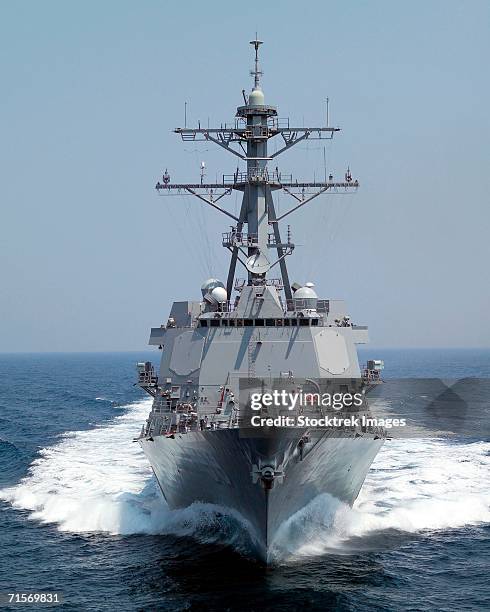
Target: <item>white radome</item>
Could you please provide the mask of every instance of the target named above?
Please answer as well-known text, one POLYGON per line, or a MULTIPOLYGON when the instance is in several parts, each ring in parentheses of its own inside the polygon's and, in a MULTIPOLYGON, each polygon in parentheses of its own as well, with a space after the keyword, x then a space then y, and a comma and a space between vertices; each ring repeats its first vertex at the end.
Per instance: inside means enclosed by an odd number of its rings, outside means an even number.
POLYGON ((318 297, 316 293, 312 288, 308 286, 304 286, 297 290, 294 294, 294 298, 297 299, 317 299, 318 297))
POLYGON ((208 278, 201 286, 201 291, 203 296, 211 292, 214 288, 219 287, 220 287, 224 288, 224 284, 218 279, 214 278, 208 278))
POLYGON ((222 287, 215 287, 211 292, 211 297, 215 299, 216 301, 220 303, 228 301, 227 300, 227 290, 222 287))
POLYGON ((261 89, 258 88, 253 90, 249 96, 248 105, 251 106, 261 106, 265 104, 265 99, 264 94, 261 89))

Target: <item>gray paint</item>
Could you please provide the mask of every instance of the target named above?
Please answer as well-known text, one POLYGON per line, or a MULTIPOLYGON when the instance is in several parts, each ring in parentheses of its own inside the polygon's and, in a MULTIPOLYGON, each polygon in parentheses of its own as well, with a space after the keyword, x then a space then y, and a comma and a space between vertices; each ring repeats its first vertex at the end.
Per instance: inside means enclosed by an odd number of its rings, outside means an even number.
MULTIPOLYGON (((231 189, 224 185, 156 183, 162 194, 186 191, 229 216, 236 218, 216 203, 233 189, 244 192, 238 224, 222 242, 232 253, 227 282, 228 295, 213 299, 212 289, 203 286, 203 301, 174 301, 166 327, 152 328, 149 342, 162 350, 158 385, 145 388, 155 396, 152 410, 139 441, 151 464, 170 508, 181 507, 200 501, 228 506, 241 513, 255 534, 258 554, 266 562, 280 524, 323 492, 352 505, 375 456, 383 442, 384 434, 358 427, 339 438, 329 429, 319 437, 305 439, 308 430, 276 428, 270 437, 244 437, 239 427, 239 383, 242 379, 294 377, 361 381, 355 344, 367 341, 367 328, 353 328, 343 300, 320 301, 310 286, 294 300, 284 259, 294 248, 289 239, 283 244, 272 198, 272 189, 298 190, 298 183, 286 183, 276 170, 269 176, 267 141, 281 133, 285 144, 272 158, 306 138, 331 138, 338 128, 280 128, 275 107, 255 103, 260 100, 257 50, 261 42, 253 41, 256 52, 254 103, 237 108, 236 128, 177 128, 183 139, 202 139, 216 143, 247 162, 247 173, 235 173, 231 189), (253 267, 250 262, 270 257, 271 248, 276 251, 282 280, 271 278, 268 268, 253 267), (246 259, 247 281, 231 296, 237 261, 246 259), (230 147, 237 140, 247 145, 240 150, 230 147)), ((346 177, 346 183, 302 183, 301 191, 294 196, 298 202, 282 218, 329 189, 357 187, 346 177)))

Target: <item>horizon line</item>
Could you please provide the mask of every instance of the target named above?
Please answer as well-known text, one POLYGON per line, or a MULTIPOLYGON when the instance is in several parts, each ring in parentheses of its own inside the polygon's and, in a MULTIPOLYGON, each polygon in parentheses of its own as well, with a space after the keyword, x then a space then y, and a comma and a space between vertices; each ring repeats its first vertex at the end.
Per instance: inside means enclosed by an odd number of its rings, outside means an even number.
MULTIPOLYGON (((80 350, 40 350, 6 351, 0 351, 0 355, 42 355, 65 354, 117 354, 128 353, 155 352, 154 348, 146 347, 143 349, 102 349, 80 350)), ((360 346, 359 350, 449 350, 490 350, 490 346, 384 346, 380 345, 378 346, 360 346)))

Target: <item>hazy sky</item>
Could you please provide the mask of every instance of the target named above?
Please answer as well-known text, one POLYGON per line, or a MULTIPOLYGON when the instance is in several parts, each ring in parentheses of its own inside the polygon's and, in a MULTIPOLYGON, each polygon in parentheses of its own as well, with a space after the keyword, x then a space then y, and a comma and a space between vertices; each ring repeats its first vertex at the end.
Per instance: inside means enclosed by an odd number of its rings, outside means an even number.
MULTIPOLYGON (((323 124, 325 97, 331 99, 331 121, 344 129, 325 150, 329 171, 341 177, 348 163, 362 186, 356 196, 318 197, 304 212, 289 216, 294 240, 299 246, 289 261, 292 280, 315 282, 320 297, 346 298, 354 322, 369 325, 374 346, 490 346, 490 201, 489 154, 490 128, 490 2, 474 0, 259 2, 56 1, 0 2, 0 131, 1 225, 0 351, 116 350, 145 348, 150 327, 166 321, 172 300, 199 299, 201 282, 211 274, 224 278, 229 254, 219 245, 229 220, 189 197, 159 198, 153 187, 166 166, 174 180, 198 180, 200 160, 206 161, 209 179, 234 171, 237 158, 204 144, 183 143, 170 129, 184 123, 184 101, 188 101, 188 124, 232 121, 243 88, 250 89, 251 47, 247 44, 257 30, 262 41, 263 86, 267 101, 278 106, 279 115, 300 124, 323 124)), ((323 176, 323 143, 311 141, 278 158, 281 170, 304 179, 323 176)), ((289 201, 282 195, 277 205, 284 211, 289 201)), ((233 194, 227 205, 233 212, 238 202, 233 194)))

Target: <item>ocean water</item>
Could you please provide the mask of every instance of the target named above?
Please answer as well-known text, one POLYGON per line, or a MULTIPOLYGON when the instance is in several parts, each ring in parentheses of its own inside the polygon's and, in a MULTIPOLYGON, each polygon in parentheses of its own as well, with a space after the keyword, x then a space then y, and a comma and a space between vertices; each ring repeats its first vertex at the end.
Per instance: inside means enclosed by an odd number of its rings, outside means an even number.
MULTIPOLYGON (((265 569, 251 558, 251 538, 239 518, 223 508, 197 504, 180 511, 168 511, 140 447, 134 442, 151 404, 134 385, 134 362, 158 356, 154 353, 92 354, 0 355, 0 591, 61 591, 65 597, 60 609, 77 610, 490 610, 490 441, 485 435, 454 439, 428 438, 389 440, 378 455, 353 509, 324 495, 284 525, 276 543, 274 567, 265 569)), ((386 362, 385 377, 490 377, 490 350, 387 350, 374 352, 386 362)))

